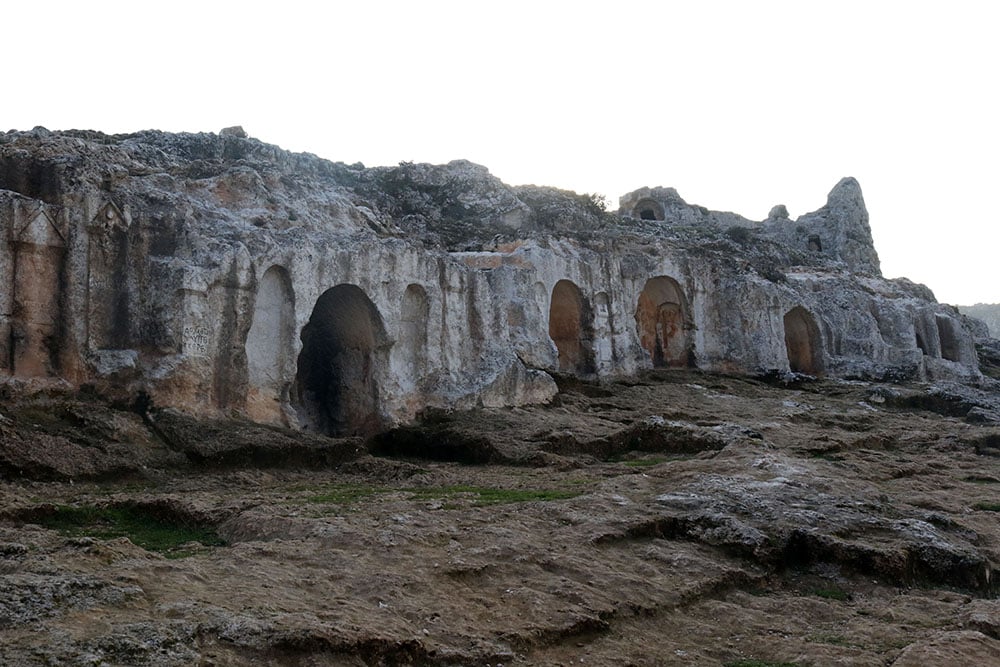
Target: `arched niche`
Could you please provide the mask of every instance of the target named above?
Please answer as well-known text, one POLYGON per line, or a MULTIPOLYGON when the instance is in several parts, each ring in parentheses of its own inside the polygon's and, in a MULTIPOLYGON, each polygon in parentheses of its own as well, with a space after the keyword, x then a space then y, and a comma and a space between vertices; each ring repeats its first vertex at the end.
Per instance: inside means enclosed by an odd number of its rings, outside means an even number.
POLYGON ((817 376, 822 375, 824 369, 822 345, 822 340, 819 328, 812 314, 804 308, 797 306, 786 313, 783 320, 785 336, 785 342, 790 371, 794 372, 817 376))
POLYGON ((614 358, 614 330, 610 297, 606 292, 598 292, 594 298, 594 330, 593 345, 595 353, 595 364, 600 372, 604 372, 610 368, 614 358))
POLYGON ((592 345, 593 334, 592 313, 578 286, 569 280, 559 280, 553 288, 550 301, 549 318, 549 335, 557 347, 559 371, 586 374, 595 372, 592 345))
POLYGON ((134 317, 129 299, 129 270, 130 264, 128 230, 123 213, 112 203, 108 203, 100 209, 88 227, 88 316, 87 325, 88 343, 92 349, 128 349, 132 344, 132 326, 134 317))
POLYGON ((665 276, 657 276, 647 281, 639 297, 635 317, 641 346, 650 356, 654 367, 672 367, 689 366, 693 364, 693 354, 688 335, 688 310, 682 289, 675 279, 665 276))
POLYGON ((306 429, 337 436, 371 434, 381 426, 377 379, 386 362, 385 353, 388 343, 381 316, 365 292, 355 285, 341 284, 326 291, 318 298, 309 320, 301 331, 302 349, 298 357, 295 387, 295 400, 301 424, 306 429))
POLYGON ((665 219, 664 210, 661 204, 655 200, 648 198, 638 201, 632 211, 632 217, 638 219, 645 220, 662 221, 665 219))
POLYGON ((403 366, 414 381, 419 380, 426 371, 428 364, 428 336, 429 302, 425 289, 418 284, 410 284, 404 292, 401 303, 400 328, 397 346, 403 362, 403 366))
POLYGON ((258 284, 252 320, 245 345, 248 370, 247 414, 256 421, 272 423, 284 423, 284 413, 282 406, 289 398, 289 391, 295 374, 294 357, 295 313, 294 294, 288 272, 281 266, 271 266, 263 275, 258 284))
POLYGON ((11 327, 11 367, 15 375, 22 377, 41 377, 58 375, 64 326, 62 308, 63 304, 62 291, 65 279, 64 272, 66 249, 64 238, 49 214, 38 210, 14 237, 14 243, 11 327))

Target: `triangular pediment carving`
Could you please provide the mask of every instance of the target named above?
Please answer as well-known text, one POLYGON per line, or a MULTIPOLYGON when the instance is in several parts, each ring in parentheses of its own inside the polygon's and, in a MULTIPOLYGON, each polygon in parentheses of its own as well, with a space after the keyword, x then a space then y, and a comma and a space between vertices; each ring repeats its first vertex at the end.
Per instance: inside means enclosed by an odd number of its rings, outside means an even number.
POLYGON ((109 231, 113 229, 127 228, 127 222, 123 213, 113 202, 108 202, 99 208, 98 212, 90 224, 91 229, 99 229, 109 231))
POLYGON ((15 240, 20 243, 41 246, 66 247, 65 239, 51 215, 44 209, 38 209, 27 215, 28 222, 22 226, 16 235, 15 240))

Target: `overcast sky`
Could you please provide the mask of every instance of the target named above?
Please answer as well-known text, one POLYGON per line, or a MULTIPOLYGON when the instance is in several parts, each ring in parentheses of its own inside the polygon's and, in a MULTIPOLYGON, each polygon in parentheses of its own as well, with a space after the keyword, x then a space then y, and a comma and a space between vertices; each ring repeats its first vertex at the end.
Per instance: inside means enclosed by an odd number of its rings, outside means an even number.
POLYGON ((673 186, 689 202, 762 220, 776 203, 785 203, 793 217, 818 208, 841 176, 855 176, 862 184, 885 276, 906 276, 929 285, 942 302, 1000 302, 996 271, 1000 249, 1000 222, 994 199, 1000 175, 1000 3, 964 1, 710 2, 518 2, 271 2, 44 2, 8 2, 0 16, 7 62, 0 122, 4 129, 95 129, 113 133, 141 130, 212 131, 238 124, 261 140, 335 160, 378 165, 408 160, 439 163, 462 157, 480 163, 509 184, 534 183, 608 195, 612 200, 641 186, 673 186))

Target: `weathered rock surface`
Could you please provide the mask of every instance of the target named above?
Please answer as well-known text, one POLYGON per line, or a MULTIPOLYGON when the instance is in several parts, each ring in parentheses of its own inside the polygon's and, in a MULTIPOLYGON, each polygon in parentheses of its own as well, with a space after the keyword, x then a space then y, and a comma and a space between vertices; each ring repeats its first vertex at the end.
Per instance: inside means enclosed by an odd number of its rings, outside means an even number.
POLYGON ((98 431, 151 442, 147 468, 125 482, 0 480, 0 661, 4 664, 273 665, 344 664, 722 665, 750 659, 803 665, 990 664, 996 660, 1000 485, 1000 430, 915 403, 884 398, 927 392, 931 387, 827 379, 786 384, 686 370, 662 370, 632 380, 597 384, 562 376, 560 393, 550 405, 429 414, 428 421, 379 436, 406 445, 407 461, 355 453, 352 460, 292 470, 270 457, 273 445, 303 434, 232 421, 233 436, 245 458, 187 457, 174 449, 231 448, 217 419, 198 432, 193 419, 169 411, 149 415, 91 404, 89 426, 74 437, 61 420, 82 412, 76 403, 65 406, 46 425, 30 421, 32 400, 53 409, 52 395, 0 405, 10 432, 27 434, 43 426, 87 449, 99 448, 98 431), (126 539, 67 535, 38 523, 61 506, 142 507, 151 515, 215 528, 229 544, 190 548, 186 558, 167 559, 126 539), (492 464, 458 463, 473 438, 492 464), (155 433, 168 418, 178 419, 164 442, 155 433))
POLYGON ((762 222, 688 205, 672 188, 644 188, 624 197, 620 214, 607 213, 599 198, 537 186, 509 187, 472 162, 368 168, 285 152, 231 128, 217 135, 146 132, 112 137, 96 132, 9 132, 0 141, 0 349, 0 373, 20 381, 57 378, 119 401, 145 400, 196 415, 231 416, 329 434, 365 434, 407 421, 426 408, 520 405, 549 401, 555 393, 552 371, 611 381, 654 367, 687 366, 738 373, 789 373, 880 379, 980 379, 970 322, 919 285, 882 279, 859 185, 849 177, 836 185, 823 208, 792 221, 779 206, 762 222))
POLYGON ((344 664, 725 664, 752 659, 799 664, 989 664, 997 659, 1000 451, 1000 341, 919 284, 882 278, 859 185, 849 177, 837 184, 822 208, 793 221, 780 205, 762 222, 687 204, 672 188, 643 188, 623 197, 619 214, 608 213, 599 198, 537 186, 509 187, 469 161, 368 169, 285 152, 229 127, 218 135, 10 132, 0 140, 0 469, 0 664, 277 665, 344 664), (164 548, 162 531, 186 536, 164 548))

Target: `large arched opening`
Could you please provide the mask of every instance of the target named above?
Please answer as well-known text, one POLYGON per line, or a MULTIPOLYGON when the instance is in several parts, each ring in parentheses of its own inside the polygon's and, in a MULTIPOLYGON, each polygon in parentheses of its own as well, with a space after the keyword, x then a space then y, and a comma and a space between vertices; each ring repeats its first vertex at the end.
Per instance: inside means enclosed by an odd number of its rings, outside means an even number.
POLYGON ((357 435, 373 433, 380 427, 377 375, 382 365, 387 341, 381 317, 376 307, 359 287, 343 283, 324 292, 317 301, 310 318, 301 333, 302 347, 298 360, 295 388, 297 405, 303 428, 331 435, 357 435))
POLYGON ((658 276, 647 281, 639 297, 635 317, 641 346, 650 356, 654 367, 674 367, 689 366, 693 364, 693 354, 688 337, 687 306, 680 285, 672 277, 658 276))
POLYGON ((785 341, 789 366, 792 372, 818 376, 823 373, 823 362, 822 341, 819 328, 812 314, 804 308, 797 306, 784 315, 784 321, 785 341))
POLYGON ((272 266, 263 275, 258 285, 253 315, 245 344, 249 387, 247 401, 247 414, 256 421, 271 423, 285 423, 283 405, 289 398, 289 391, 295 371, 293 363, 295 320, 294 296, 289 275, 285 269, 279 266, 272 266))
POLYGON ((555 284, 551 295, 549 315, 549 335, 557 347, 558 353, 558 366, 560 371, 574 373, 587 374, 594 373, 592 316, 590 309, 579 287, 569 280, 560 280, 555 284))

